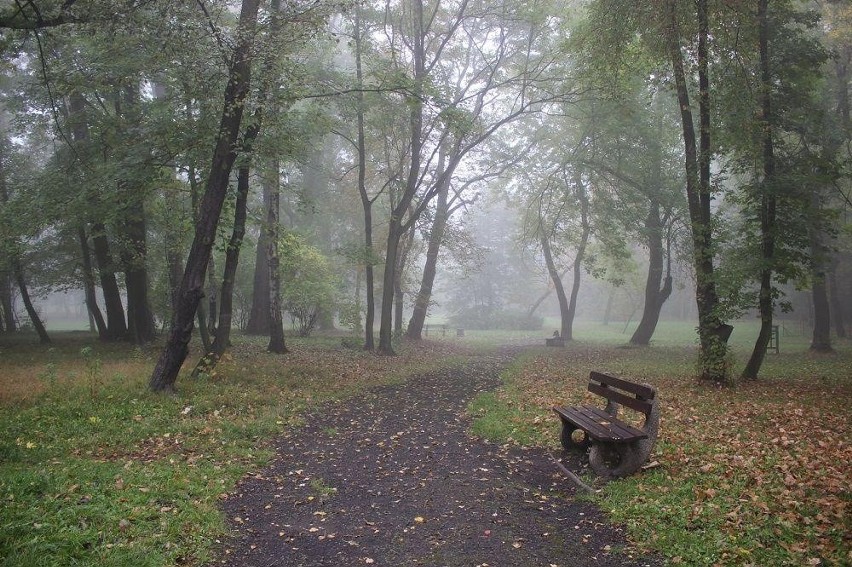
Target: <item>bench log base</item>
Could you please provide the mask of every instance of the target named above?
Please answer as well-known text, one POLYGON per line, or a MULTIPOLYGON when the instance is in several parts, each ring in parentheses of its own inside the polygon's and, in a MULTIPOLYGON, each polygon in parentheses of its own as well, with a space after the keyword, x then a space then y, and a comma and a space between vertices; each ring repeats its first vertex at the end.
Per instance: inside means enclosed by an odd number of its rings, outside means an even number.
POLYGON ((636 441, 631 443, 596 443, 591 446, 589 453, 589 465, 598 476, 605 478, 620 478, 628 476, 638 471, 650 455, 650 451, 646 452, 641 448, 642 441, 636 441))

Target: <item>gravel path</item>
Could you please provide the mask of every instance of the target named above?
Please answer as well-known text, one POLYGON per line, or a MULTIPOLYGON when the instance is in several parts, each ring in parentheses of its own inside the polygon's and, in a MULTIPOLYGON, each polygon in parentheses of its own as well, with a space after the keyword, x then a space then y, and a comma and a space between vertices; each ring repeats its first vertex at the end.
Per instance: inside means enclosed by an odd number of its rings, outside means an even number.
POLYGON ((378 388, 354 399, 327 405, 307 419, 307 426, 280 440, 276 457, 266 469, 246 478, 223 505, 236 535, 224 544, 220 563, 235 566, 483 566, 641 566, 662 564, 657 558, 639 557, 626 551, 622 530, 609 524, 592 504, 573 500, 574 493, 545 452, 501 447, 469 436, 465 406, 479 393, 499 386, 498 371, 508 362, 508 355, 485 358, 460 370, 443 371, 413 378, 404 385, 378 388))

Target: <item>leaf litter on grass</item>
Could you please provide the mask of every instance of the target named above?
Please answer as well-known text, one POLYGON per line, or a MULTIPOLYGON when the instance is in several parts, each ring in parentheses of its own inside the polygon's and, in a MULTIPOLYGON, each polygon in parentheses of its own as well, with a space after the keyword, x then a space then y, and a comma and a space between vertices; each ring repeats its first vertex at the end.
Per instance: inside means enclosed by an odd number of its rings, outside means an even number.
MULTIPOLYGON (((800 378, 789 378, 789 367, 781 379, 770 378, 725 389, 700 384, 690 377, 692 350, 679 348, 622 349, 578 344, 565 349, 537 350, 522 358, 505 373, 505 385, 494 397, 502 409, 472 404, 477 420, 487 420, 488 411, 508 412, 508 424, 495 434, 526 444, 558 448, 559 422, 549 412, 554 405, 603 404, 585 391, 589 370, 605 370, 639 382, 648 381, 657 387, 662 405, 660 441, 652 458, 660 464, 655 470, 607 485, 602 502, 612 512, 613 518, 630 526, 637 541, 687 564, 702 565, 790 564, 841 565, 852 563, 849 514, 852 452, 848 403, 852 389, 852 378, 848 371, 830 382, 802 374, 800 378)), ((802 367, 811 370, 814 361, 802 356, 802 367)))

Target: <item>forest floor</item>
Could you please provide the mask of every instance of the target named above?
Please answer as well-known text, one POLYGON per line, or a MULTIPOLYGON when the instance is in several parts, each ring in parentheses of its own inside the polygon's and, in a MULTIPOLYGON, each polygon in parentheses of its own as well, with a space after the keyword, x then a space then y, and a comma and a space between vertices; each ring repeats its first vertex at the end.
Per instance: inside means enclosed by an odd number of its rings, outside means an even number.
POLYGON ((639 566, 662 564, 657 557, 638 555, 629 545, 621 528, 611 525, 595 505, 576 496, 545 450, 493 444, 471 436, 467 406, 475 396, 500 386, 500 373, 512 356, 504 351, 455 369, 446 369, 412 377, 404 385, 382 386, 351 400, 326 403, 305 417, 306 426, 288 432, 276 442, 276 455, 267 467, 249 474, 223 504, 234 536, 225 542, 220 563, 235 566, 411 565, 496 566, 639 566))

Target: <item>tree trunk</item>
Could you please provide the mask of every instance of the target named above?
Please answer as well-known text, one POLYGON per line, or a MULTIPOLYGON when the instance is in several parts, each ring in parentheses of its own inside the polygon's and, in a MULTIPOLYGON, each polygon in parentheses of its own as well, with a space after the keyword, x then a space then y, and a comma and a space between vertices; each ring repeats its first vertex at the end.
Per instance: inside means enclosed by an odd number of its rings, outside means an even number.
POLYGON ((212 347, 212 351, 218 358, 222 356, 230 344, 230 336, 232 323, 233 293, 241 246, 245 231, 247 212, 247 201, 249 189, 249 164, 240 167, 238 171, 237 196, 235 208, 235 217, 232 235, 227 248, 221 290, 221 301, 220 305, 218 327, 212 347))
POLYGON ((361 56, 362 42, 360 23, 361 6, 359 2, 355 8, 354 36, 355 46, 356 78, 358 87, 357 98, 357 141, 358 163, 358 189, 363 209, 365 247, 364 254, 366 296, 365 333, 364 350, 374 351, 375 301, 373 236, 372 217, 372 206, 374 201, 369 197, 366 186, 366 147, 364 117, 364 97, 361 88, 363 81, 362 60, 361 56))
POLYGON ((114 269, 114 265, 108 241, 105 232, 105 228, 102 222, 93 222, 92 227, 92 239, 96 263, 98 268, 99 278, 104 299, 107 318, 107 326, 110 340, 123 340, 127 334, 127 329, 123 304, 114 269))
POLYGON ((710 111, 709 104, 709 84, 707 70, 707 44, 709 32, 707 8, 707 0, 698 0, 699 26, 698 64, 699 70, 700 152, 695 133, 677 21, 676 1, 671 0, 667 3, 668 13, 667 45, 681 113, 681 123, 684 142, 686 188, 693 248, 693 262, 696 279, 696 303, 699 320, 701 378, 725 384, 728 379, 728 370, 726 362, 727 342, 731 327, 722 323, 716 312, 718 300, 714 277, 711 216, 710 165, 711 154, 709 126, 710 111))
POLYGON ((761 328, 750 358, 742 374, 743 379, 757 380, 772 334, 774 308, 772 278, 775 256, 776 210, 774 145, 772 127, 771 98, 772 81, 769 55, 769 43, 768 0, 758 0, 759 50, 761 73, 760 95, 762 131, 763 175, 763 182, 760 187, 761 192, 760 207, 762 268, 760 274, 760 285, 758 303, 761 322, 761 328))
MULTIPOLYGON (((121 220, 118 230, 123 233, 123 244, 120 248, 120 258, 125 276, 125 284, 127 299, 127 333, 125 338, 141 345, 152 341, 156 333, 153 316, 148 299, 147 246, 146 216, 144 207, 145 187, 139 183, 120 178, 118 186, 124 205, 121 211, 121 220)), ((115 107, 116 115, 122 118, 127 128, 137 127, 139 123, 138 108, 138 84, 131 82, 118 90, 115 97, 115 107)))
POLYGON ((0 272, 0 308, 2 308, 4 333, 13 333, 17 331, 17 326, 15 318, 14 308, 12 298, 12 281, 9 273, 4 272, 0 272))
MULTIPOLYGON (((164 234, 166 251, 166 258, 168 270, 168 277, 170 298, 170 306, 172 314, 174 313, 178 304, 178 297, 180 282, 184 270, 182 253, 179 246, 172 239, 168 231, 164 234)), ((172 320, 167 322, 171 324, 172 320)))
POLYGON ((401 240, 401 250, 398 256, 397 267, 395 271, 394 290, 394 335, 398 337, 402 334, 404 311, 404 292, 402 284, 408 258, 414 242, 416 231, 415 223, 412 223, 410 228, 401 240))
POLYGON ((281 300, 281 285, 280 262, 278 247, 280 228, 279 210, 280 204, 280 165, 277 159, 272 159, 268 174, 269 191, 270 199, 267 211, 266 224, 268 232, 267 253, 268 272, 270 281, 269 286, 270 293, 269 302, 270 338, 267 350, 274 353, 283 354, 288 352, 285 341, 281 300))
POLYGON ((395 354, 392 345, 392 325, 395 273, 401 236, 400 232, 401 228, 398 221, 390 220, 388 231, 386 261, 383 276, 382 301, 381 305, 379 345, 377 350, 379 354, 391 356, 395 354))
MULTIPOLYGON (((814 314, 812 343, 809 350, 816 352, 833 352, 830 333, 831 326, 830 315, 830 306, 826 286, 826 248, 823 243, 823 236, 819 227, 816 222, 809 222, 810 254, 811 258, 812 297, 814 314)), ((815 190, 811 200, 811 204, 814 214, 818 212, 821 206, 818 192, 815 190)))
POLYGON ((412 94, 408 101, 409 109, 409 168, 402 196, 394 206, 389 220, 385 264, 384 268, 378 352, 383 355, 394 355, 392 344, 392 317, 394 286, 400 248, 399 243, 405 232, 403 219, 419 187, 421 170, 423 139, 423 98, 424 82, 427 74, 425 62, 426 48, 424 33, 424 17, 422 0, 417 0, 412 3, 413 13, 413 27, 410 47, 413 61, 413 77, 412 94))
MULTIPOLYGON (((246 329, 246 334, 255 335, 269 335, 269 319, 270 309, 269 305, 270 293, 270 282, 268 256, 268 230, 264 221, 257 242, 255 256, 255 267, 253 281, 252 305, 246 329)), ((268 183, 263 183, 263 190, 264 214, 269 207, 268 183)))
POLYGON ((839 264, 839 260, 836 254, 832 258, 830 266, 827 275, 828 295, 829 295, 831 310, 831 319, 834 323, 835 331, 837 337, 842 339, 847 337, 847 333, 845 327, 845 320, 843 310, 843 304, 841 300, 841 291, 838 285, 836 272, 839 264))
POLYGON ((37 333, 41 344, 50 344, 51 341, 41 320, 32 303, 28 290, 20 260, 14 256, 11 259, 14 275, 18 285, 19 291, 27 313, 33 326, 37 333))
POLYGON ((156 333, 153 314, 151 310, 148 295, 149 286, 147 270, 145 264, 147 256, 146 227, 144 207, 140 196, 127 212, 125 223, 126 236, 129 242, 130 252, 124 257, 125 279, 127 295, 127 313, 129 330, 133 340, 137 344, 145 344, 154 340, 156 333))
POLYGON ((662 232, 663 226, 660 214, 660 204, 652 198, 648 216, 645 223, 645 231, 649 253, 649 266, 645 289, 645 299, 642 317, 630 340, 631 344, 645 346, 649 344, 659 320, 660 313, 664 303, 670 295, 672 290, 672 279, 670 271, 663 281, 664 265, 664 256, 662 232), (663 286, 659 287, 662 280, 663 286))
POLYGON ((206 324, 211 337, 215 337, 217 331, 216 324, 218 313, 218 298, 220 290, 216 278, 216 269, 214 257, 212 253, 207 268, 207 293, 206 293, 208 309, 207 310, 206 324))
POLYGON ((582 274, 582 265, 591 232, 590 213, 590 202, 581 178, 580 174, 575 172, 574 182, 580 207, 582 232, 580 241, 578 246, 573 264, 573 276, 572 287, 566 314, 562 319, 562 337, 566 340, 573 340, 573 324, 576 313, 576 309, 582 274))
POLYGON ((561 278, 554 261, 550 244, 548 237, 544 233, 540 237, 540 242, 547 269, 557 295, 560 311, 560 336, 567 340, 571 340, 571 331, 572 325, 569 316, 569 301, 564 289, 561 278))
POLYGON ((84 226, 79 224, 78 229, 78 238, 81 248, 83 279, 86 306, 90 317, 94 323, 101 341, 105 341, 109 338, 107 327, 96 300, 96 291, 94 281, 94 276, 90 252, 84 226))
MULTIPOLYGON (((106 230, 102 221, 98 219, 91 219, 92 225, 91 235, 102 291, 104 298, 107 321, 108 339, 113 340, 125 339, 127 333, 127 329, 124 312, 109 245, 106 236, 106 230)), ((72 92, 69 98, 69 109, 73 120, 72 135, 75 143, 79 145, 87 143, 89 137, 87 120, 85 114, 85 99, 79 92, 72 92)), ((97 197, 90 189, 88 199, 93 211, 98 211, 97 197)))
POLYGON ((244 110, 244 104, 249 92, 251 71, 251 53, 259 4, 259 0, 243 0, 239 19, 236 47, 229 65, 228 83, 225 90, 223 110, 218 134, 204 194, 199 211, 199 218, 180 287, 177 307, 168 339, 152 374, 149 387, 155 391, 169 391, 174 389, 174 384, 188 352, 188 344, 192 334, 193 320, 203 295, 204 278, 227 190, 229 178, 236 156, 238 138, 244 110))
MULTIPOLYGON (((416 297, 412 315, 407 327, 407 338, 421 341, 423 328, 431 300, 432 292, 436 275, 440 249, 443 243, 445 233, 449 218, 449 192, 450 186, 449 179, 446 180, 438 193, 434 220, 431 228, 424 267, 419 291, 416 297)), ((439 163, 439 170, 443 169, 439 163)))

